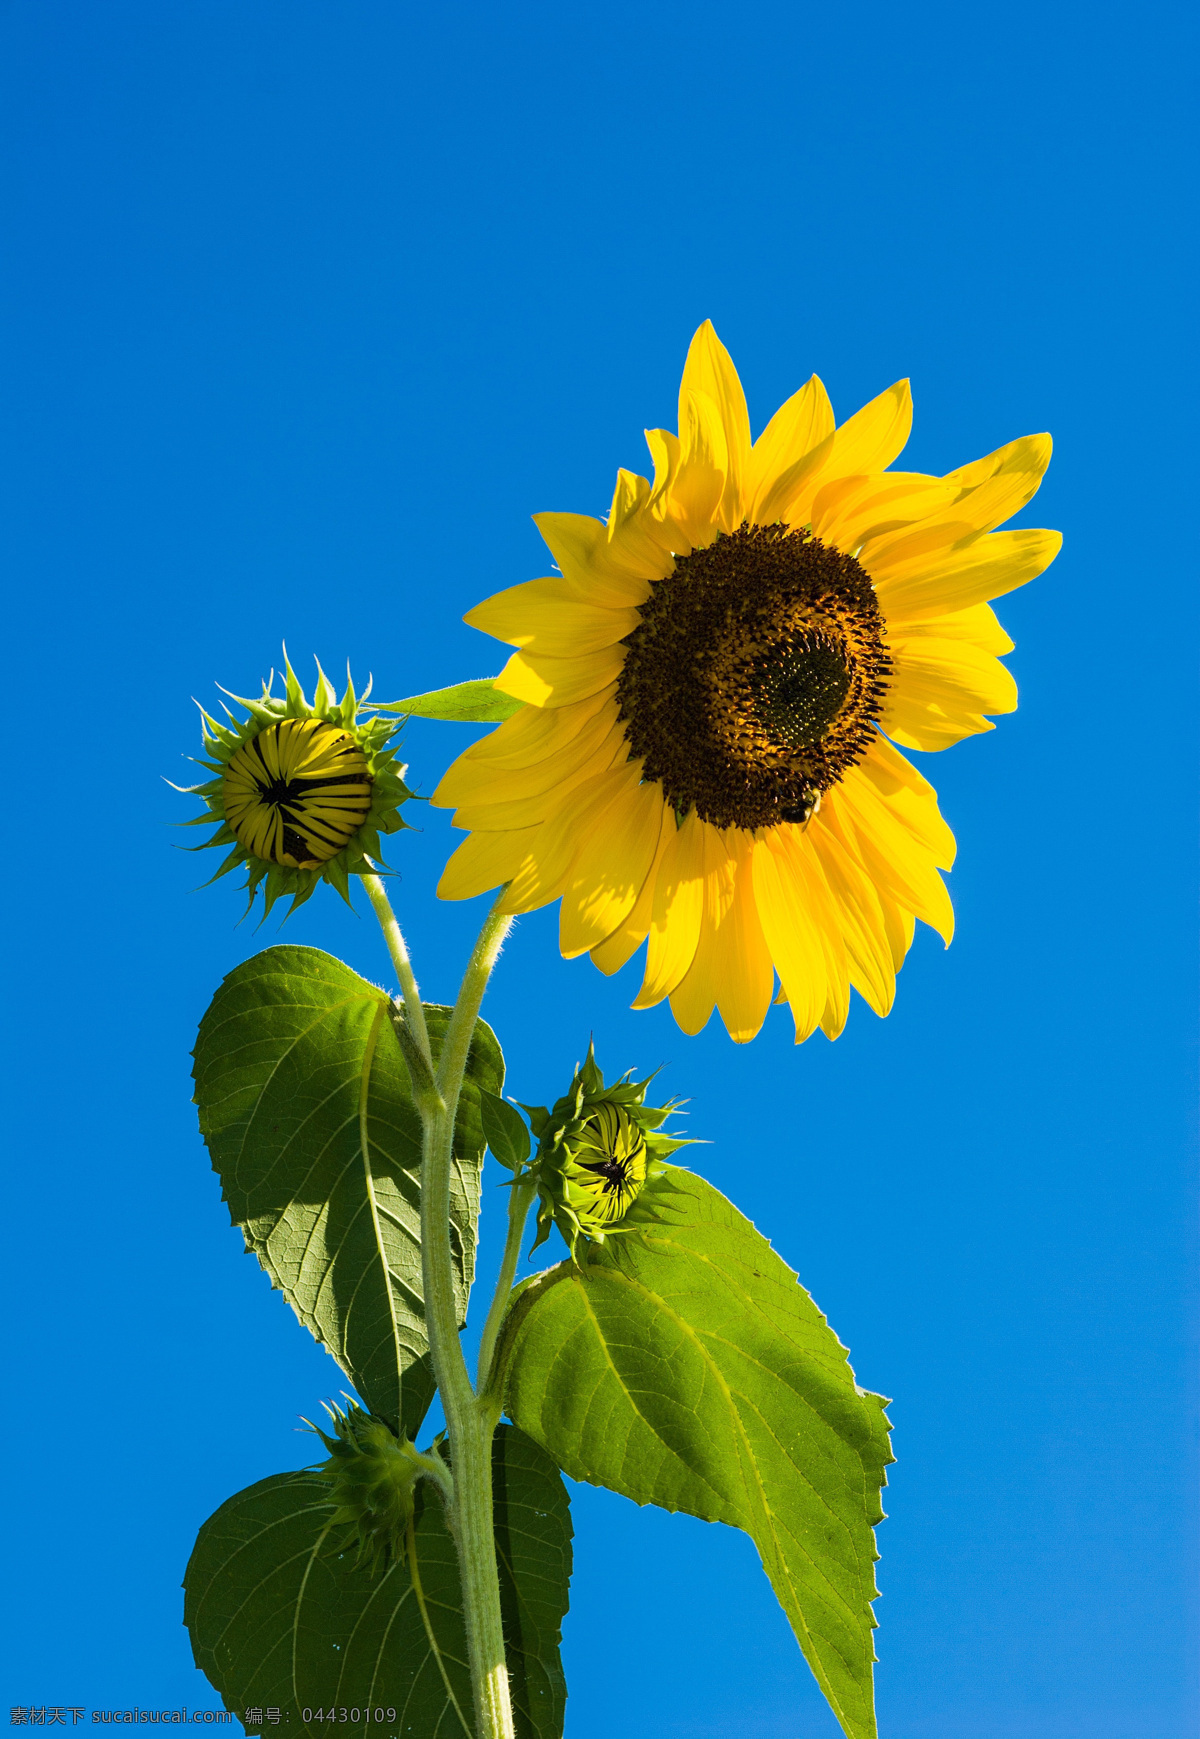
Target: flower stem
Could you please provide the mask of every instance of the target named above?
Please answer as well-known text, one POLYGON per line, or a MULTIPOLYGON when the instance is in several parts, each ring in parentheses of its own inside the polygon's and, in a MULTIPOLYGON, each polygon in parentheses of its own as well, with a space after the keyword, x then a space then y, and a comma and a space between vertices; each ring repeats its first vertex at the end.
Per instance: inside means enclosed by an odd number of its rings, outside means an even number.
POLYGON ((380 924, 401 989, 411 1031, 432 1073, 433 1061, 423 1007, 405 941, 379 876, 372 873, 360 877, 380 924))
MULTIPOLYGON (((515 1739, 503 1633, 493 1520, 492 1443, 497 1417, 493 1403, 475 1395, 460 1344, 450 1228, 450 1187, 455 1119, 472 1038, 487 983, 513 919, 492 908, 474 946, 440 1049, 436 1073, 437 1091, 417 1094, 423 1129, 421 1240, 424 1307, 431 1359, 445 1415, 453 1476, 453 1497, 447 1503, 447 1517, 456 1543, 479 1739, 515 1739)), ((362 877, 382 928, 402 986, 411 1033, 428 1039, 415 981, 399 929, 377 876, 362 877)))
POLYGON ((457 1547, 479 1739, 513 1739, 514 1732, 503 1635, 494 1533, 492 1478, 492 1442, 496 1421, 494 1411, 477 1397, 469 1377, 458 1336, 449 1230, 449 1188, 455 1115, 471 1040, 487 983, 513 919, 493 908, 485 921, 470 958, 440 1051, 437 1084, 444 1109, 426 1117, 422 1182, 422 1256, 426 1315, 432 1360, 447 1423, 456 1495, 449 1516, 457 1547))
POLYGON ((507 1238, 501 1267, 483 1331, 478 1360, 476 1387, 480 1397, 487 1396, 496 1341, 504 1317, 516 1270, 525 1223, 536 1189, 536 1183, 531 1174, 511 1185, 509 1200, 507 1238))
POLYGON ((485 920, 469 960, 441 1049, 437 1073, 438 1085, 448 1105, 457 1103, 470 1045, 483 996, 505 939, 515 920, 513 916, 499 912, 499 897, 485 920))

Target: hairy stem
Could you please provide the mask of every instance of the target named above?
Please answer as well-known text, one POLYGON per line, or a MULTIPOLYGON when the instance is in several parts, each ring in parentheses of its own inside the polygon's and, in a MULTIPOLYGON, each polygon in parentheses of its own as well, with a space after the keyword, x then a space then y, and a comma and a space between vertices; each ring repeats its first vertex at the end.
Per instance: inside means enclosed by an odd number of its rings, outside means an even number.
POLYGON ((456 1543, 479 1739, 515 1739, 515 1734, 504 1641, 494 1529, 492 1450, 496 1420, 490 1411, 473 1398, 471 1404, 452 1425, 449 1405, 445 1408, 453 1457, 456 1499, 450 1518, 456 1543))
POLYGON ((432 1360, 446 1419, 455 1483, 455 1501, 449 1512, 458 1554, 479 1739, 513 1739, 514 1732, 504 1646, 494 1534, 492 1479, 492 1440, 496 1420, 491 1408, 481 1404, 472 1386, 459 1341, 449 1231, 449 1188, 455 1115, 470 1045, 484 992, 512 919, 493 908, 485 921, 470 958, 440 1051, 437 1082, 443 1108, 425 1115, 422 1187, 422 1256, 426 1315, 432 1360))
MULTIPOLYGON (((424 1304, 431 1359, 446 1419, 453 1476, 453 1496, 447 1503, 447 1517, 456 1543, 469 1652, 478 1739, 515 1739, 503 1635, 493 1520, 492 1443, 497 1417, 493 1404, 476 1396, 460 1345, 450 1230, 450 1185, 456 1113, 472 1037, 490 975, 513 919, 492 908, 475 943, 439 1053, 435 1088, 416 1094, 423 1127, 421 1238, 424 1304)), ((410 1031, 426 1055, 430 1054, 423 1014, 403 938, 377 876, 362 877, 383 930, 403 990, 410 1031)))
POLYGON ((441 1049, 437 1073, 438 1086, 447 1104, 457 1104, 470 1045, 483 996, 503 943, 515 920, 513 916, 499 912, 499 897, 484 922, 469 960, 441 1049))
POLYGON ((485 921, 468 964, 440 1050, 436 1079, 440 1104, 422 1104, 424 1134, 421 1209, 424 1300, 433 1366, 447 1418, 452 1451, 457 1455, 456 1426, 474 1406, 476 1399, 459 1341, 450 1234, 450 1180, 455 1119, 470 1044, 487 982, 513 918, 493 909, 485 921))
POLYGON ((423 1007, 405 941, 379 876, 372 873, 360 877, 378 919, 401 989, 411 1031, 432 1073, 433 1061, 423 1007))
POLYGON ((476 1388, 481 1398, 488 1394, 495 1345, 506 1310, 513 1283, 528 1211, 536 1191, 536 1184, 530 1175, 511 1185, 509 1200, 507 1238, 501 1267, 482 1335, 478 1362, 476 1388))

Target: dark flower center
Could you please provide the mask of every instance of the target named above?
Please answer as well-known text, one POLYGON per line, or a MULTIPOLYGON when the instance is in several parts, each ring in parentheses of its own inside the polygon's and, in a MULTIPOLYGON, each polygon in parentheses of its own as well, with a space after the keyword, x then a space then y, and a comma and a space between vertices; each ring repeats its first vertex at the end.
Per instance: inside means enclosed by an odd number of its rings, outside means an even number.
POLYGON ((617 688, 620 715, 626 722, 631 756, 644 758, 643 779, 658 780, 680 819, 691 809, 714 826, 755 829, 808 819, 826 792, 862 757, 874 734, 891 670, 883 623, 870 578, 856 560, 804 531, 746 526, 676 560, 674 572, 655 584, 637 626, 626 638, 627 653, 617 688))
POLYGON ((629 1184, 630 1178, 631 1162, 629 1158, 611 1158, 598 1162, 583 1162, 580 1168, 604 1180, 605 1193, 622 1192, 629 1184))

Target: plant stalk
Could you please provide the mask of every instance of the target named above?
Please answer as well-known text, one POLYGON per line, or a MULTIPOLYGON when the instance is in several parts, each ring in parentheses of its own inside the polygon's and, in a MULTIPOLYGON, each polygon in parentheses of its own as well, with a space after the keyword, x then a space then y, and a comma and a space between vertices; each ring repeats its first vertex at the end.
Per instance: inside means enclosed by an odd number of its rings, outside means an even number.
MULTIPOLYGON (((505 1654, 493 1520, 492 1443, 497 1417, 493 1405, 476 1396, 460 1345, 450 1233, 450 1186, 455 1118, 471 1042, 484 992, 513 917, 491 909, 474 946, 440 1050, 436 1075, 438 1094, 418 1097, 423 1126, 421 1237, 424 1302, 432 1365, 445 1413, 455 1492, 446 1514, 456 1543, 479 1739, 515 1739, 505 1654)), ((400 979, 413 1036, 426 1031, 422 1012, 419 1028, 413 1013, 420 1003, 404 943, 379 879, 363 876, 400 979)))
MULTIPOLYGON (((536 1191, 536 1183, 530 1174, 510 1186, 507 1238, 501 1267, 482 1335, 477 1369, 476 1390, 481 1398, 488 1395, 496 1342, 505 1313, 514 1279, 527 1215, 536 1191)), ((498 1411, 498 1396, 495 1400, 498 1411)))
POLYGON ((411 1031, 432 1073, 433 1060, 423 1008, 406 944, 380 877, 373 873, 360 877, 378 919, 402 993, 411 1031))
POLYGON ((470 1045, 487 982, 513 919, 493 908, 484 923, 468 963, 440 1051, 436 1082, 445 1108, 426 1121, 422 1186, 422 1255, 427 1323, 433 1365, 446 1419, 455 1484, 455 1501, 449 1515, 457 1549, 479 1739, 514 1739, 499 1590, 493 1519, 492 1446, 496 1417, 490 1406, 483 1405, 472 1386, 459 1341, 449 1231, 449 1188, 454 1122, 470 1045))

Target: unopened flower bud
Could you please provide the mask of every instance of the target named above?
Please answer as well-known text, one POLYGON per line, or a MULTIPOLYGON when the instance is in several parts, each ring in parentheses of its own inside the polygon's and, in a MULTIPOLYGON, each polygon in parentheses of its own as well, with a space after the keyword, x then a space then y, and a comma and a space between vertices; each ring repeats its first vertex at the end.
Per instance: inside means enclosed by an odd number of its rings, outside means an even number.
POLYGON ((349 901, 349 876, 371 872, 381 855, 380 836, 403 828, 399 807, 411 796, 391 742, 397 723, 366 712, 350 681, 340 702, 321 670, 311 705, 289 665, 285 666, 285 694, 273 694, 273 677, 258 701, 241 700, 249 717, 239 720, 227 708, 228 724, 203 713, 205 757, 199 763, 214 777, 187 790, 202 799, 207 811, 191 824, 218 823, 217 831, 200 849, 223 844, 232 848, 212 879, 245 865, 250 902, 262 885, 267 913, 278 898, 291 895, 294 909, 308 899, 320 881, 328 881, 349 901))
POLYGON ((404 1553, 407 1528, 414 1511, 414 1487, 422 1469, 422 1459, 407 1437, 398 1438, 384 1422, 352 1404, 347 1411, 329 1407, 333 1428, 332 1437, 313 1427, 331 1454, 318 1472, 332 1484, 332 1499, 338 1506, 332 1522, 349 1526, 351 1542, 358 1544, 358 1564, 366 1564, 372 1572, 385 1568, 404 1553))
POLYGON ((551 1223, 556 1224, 574 1255, 579 1237, 603 1244, 607 1236, 653 1220, 658 1213, 646 1198, 665 1175, 660 1162, 686 1142, 658 1131, 675 1106, 655 1107, 644 1104, 649 1080, 636 1083, 625 1077, 607 1088, 591 1049, 587 1059, 574 1076, 569 1092, 549 1111, 532 1111, 533 1126, 541 1141, 533 1164, 539 1189, 538 1233, 534 1248, 548 1236, 551 1223), (633 1222, 629 1217, 636 1204, 638 1211, 633 1222))

